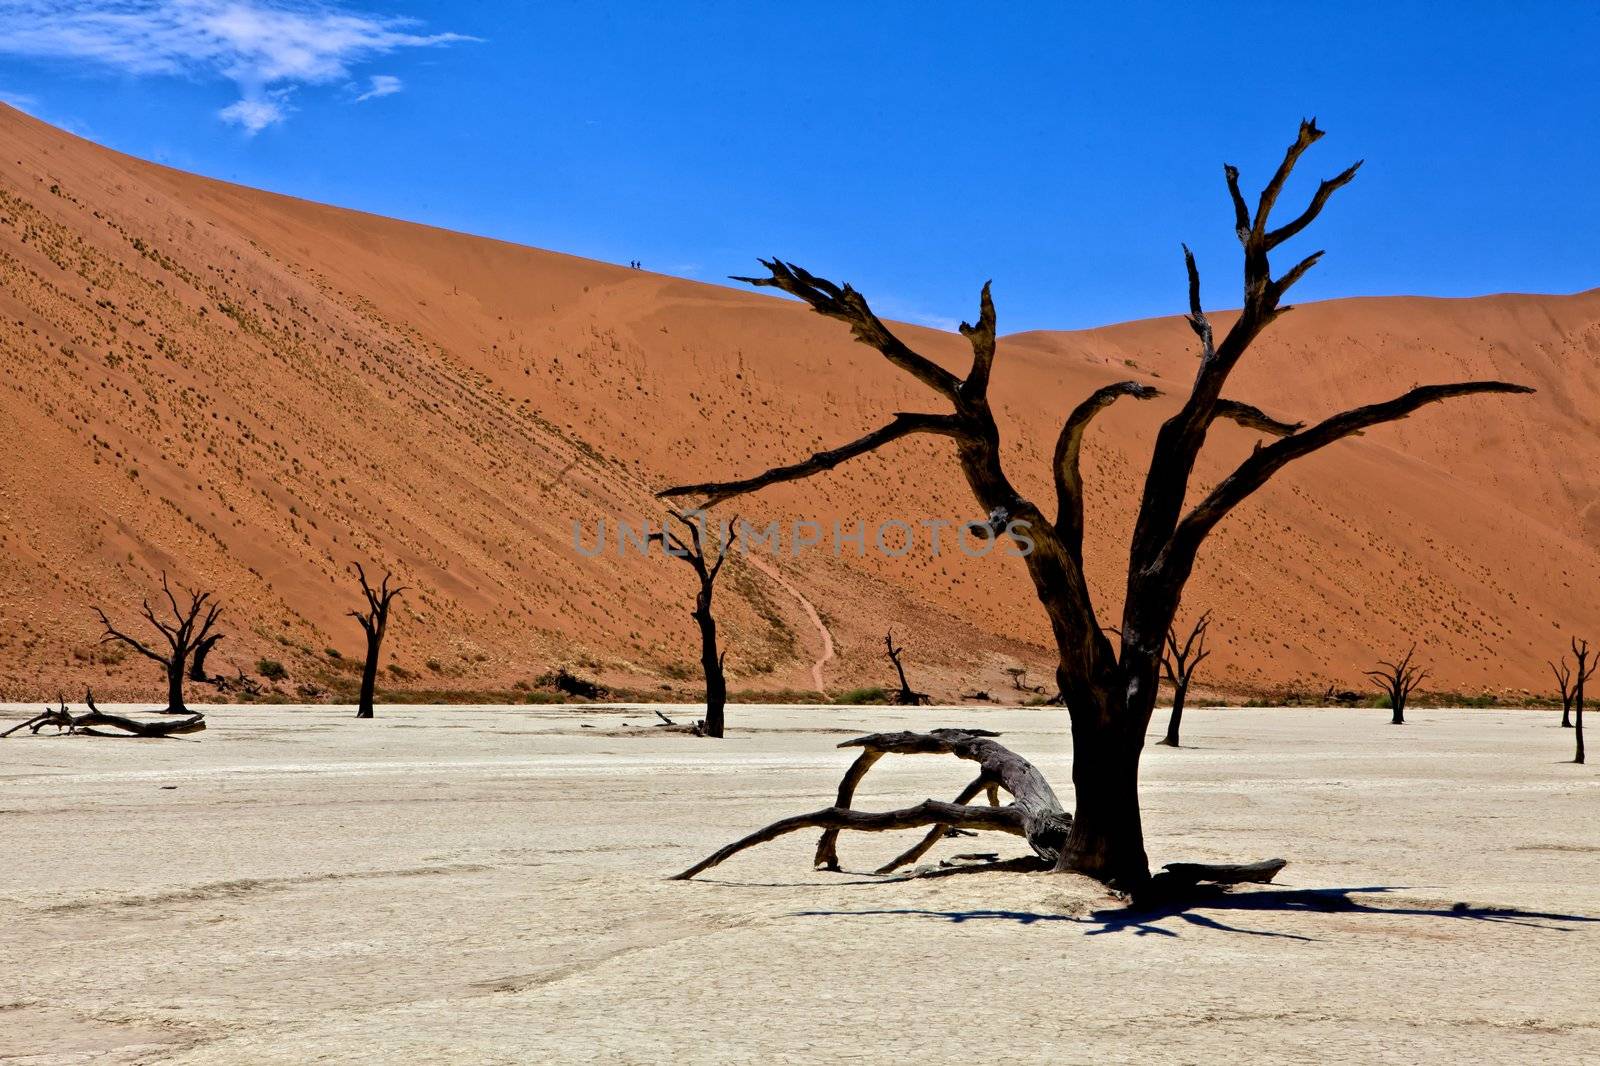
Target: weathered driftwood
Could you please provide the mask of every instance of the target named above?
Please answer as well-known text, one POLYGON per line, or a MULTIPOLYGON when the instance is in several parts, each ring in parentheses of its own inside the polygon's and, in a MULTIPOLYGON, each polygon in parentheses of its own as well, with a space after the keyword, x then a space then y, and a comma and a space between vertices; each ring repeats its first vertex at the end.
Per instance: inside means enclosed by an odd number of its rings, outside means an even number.
POLYGON ((100 711, 93 702, 92 691, 86 694, 87 713, 74 715, 62 699, 57 709, 47 708, 44 712, 1 733, 1 739, 26 727, 34 735, 47 726, 55 726, 58 733, 103 737, 160 738, 205 730, 204 715, 197 712, 181 719, 152 722, 144 722, 100 711), (104 729, 115 729, 121 732, 105 732, 104 729))
MULTIPOLYGON (((824 829, 816 851, 816 866, 838 870, 836 840, 842 830, 873 832, 929 827, 934 840, 952 830, 988 830, 1023 836, 1041 860, 1055 864, 1072 822, 1044 777, 1032 764, 992 739, 997 734, 985 730, 941 729, 929 733, 901 732, 873 734, 840 743, 839 747, 858 747, 863 750, 841 780, 835 806, 780 820, 729 845, 675 877, 687 880, 744 850, 795 831, 810 828, 824 829), (980 777, 953 802, 928 799, 916 806, 888 812, 866 812, 850 809, 856 786, 878 759, 887 754, 948 754, 980 764, 980 777), (966 801, 992 785, 1009 793, 1014 801, 1008 805, 971 806, 966 801)), ((882 868, 890 870, 924 853, 933 843, 927 840, 882 868)))
MULTIPOLYGON (((961 870, 1041 871, 1056 868, 1072 822, 1042 773, 1028 761, 992 739, 1000 734, 980 729, 939 729, 929 733, 901 732, 871 734, 838 745, 863 749, 841 780, 834 806, 779 820, 728 845, 673 878, 689 880, 744 850, 808 827, 824 829, 816 850, 815 866, 836 872, 839 868, 836 846, 840 831, 878 832, 930 827, 918 843, 874 871, 882 876, 920 859, 940 839, 956 831, 995 831, 1023 837, 1034 851, 1032 856, 974 864, 971 860, 991 855, 957 857, 970 861, 927 872, 934 876, 961 870), (951 802, 929 799, 911 807, 885 812, 868 812, 851 809, 855 790, 870 768, 886 754, 948 754, 980 764, 980 774, 951 802), (989 805, 973 805, 968 802, 986 791, 989 805), (1013 802, 1001 807, 999 793, 1004 789, 1013 802)), ((1282 858, 1243 864, 1171 863, 1146 883, 1140 893, 1172 894, 1203 883, 1269 882, 1287 863, 1282 858)))

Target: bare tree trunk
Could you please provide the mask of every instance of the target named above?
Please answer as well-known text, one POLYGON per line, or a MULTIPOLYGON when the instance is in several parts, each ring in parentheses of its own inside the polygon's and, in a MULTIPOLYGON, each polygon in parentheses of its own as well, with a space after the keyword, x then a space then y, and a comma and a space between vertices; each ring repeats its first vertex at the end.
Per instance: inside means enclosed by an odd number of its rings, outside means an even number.
POLYGON ((183 691, 186 678, 186 664, 175 656, 167 666, 168 693, 166 713, 177 714, 188 714, 183 691))
POLYGON ((381 646, 381 636, 375 632, 369 632, 367 636, 367 647, 360 688, 357 719, 374 719, 375 685, 379 666, 381 646))
MULTIPOLYGON (((1139 766, 1144 742, 1144 729, 1153 710, 1153 695, 1141 714, 1138 708, 1107 707, 1096 702, 1090 694, 1072 692, 1067 701, 1072 733, 1074 804, 1070 831, 1055 868, 1089 874, 1117 887, 1134 890, 1149 880, 1149 862, 1144 846, 1138 791, 1139 766), (1141 723, 1137 729, 1129 727, 1133 721, 1141 723)), ((1146 691, 1153 694, 1157 683, 1154 664, 1150 666, 1146 691)))
POLYGON ((194 647, 191 663, 188 675, 190 680, 201 683, 205 683, 212 680, 206 672, 205 663, 209 653, 219 641, 223 638, 224 634, 213 634, 197 642, 194 647))
POLYGON ((1590 648, 1587 641, 1573 638, 1572 647, 1576 660, 1576 668, 1573 672, 1573 695, 1575 742, 1575 753, 1574 764, 1585 764, 1585 752, 1583 732, 1583 714, 1587 681, 1592 677, 1600 663, 1589 665, 1590 648))
POLYGON ((1176 748, 1180 746, 1180 728, 1187 690, 1199 665, 1211 653, 1205 647, 1210 612, 1206 611, 1200 616, 1187 638, 1180 643, 1175 627, 1169 626, 1161 666, 1174 691, 1173 703, 1165 735, 1160 744, 1176 748))
POLYGON ((1161 743, 1168 746, 1175 747, 1180 747, 1180 729, 1188 685, 1186 681, 1174 685, 1173 703, 1170 714, 1165 735, 1161 743))
POLYGON ((361 719, 374 719, 375 686, 382 644, 393 599, 406 590, 404 586, 391 587, 392 574, 386 571, 378 588, 371 586, 360 563, 353 564, 367 605, 366 610, 353 610, 347 613, 362 626, 366 637, 367 649, 356 718, 361 719))
POLYGON ((706 527, 708 515, 703 512, 687 515, 673 509, 670 514, 688 533, 688 540, 675 535, 664 523, 661 532, 650 534, 650 541, 662 545, 667 554, 683 559, 694 569, 698 583, 695 607, 691 613, 697 625, 701 640, 701 661, 705 690, 706 716, 698 735, 722 739, 725 726, 726 684, 724 665, 725 650, 719 652, 716 625, 712 609, 715 583, 721 569, 730 556, 732 532, 736 517, 724 527, 720 545, 714 557, 708 553, 714 539, 706 527))
POLYGON ((694 616, 699 628, 701 639, 701 660, 705 683, 705 700, 706 704, 705 735, 714 738, 722 738, 724 734, 724 720, 726 697, 726 683, 722 660, 718 649, 716 623, 711 609, 712 585, 708 582, 703 585, 698 597, 694 616))

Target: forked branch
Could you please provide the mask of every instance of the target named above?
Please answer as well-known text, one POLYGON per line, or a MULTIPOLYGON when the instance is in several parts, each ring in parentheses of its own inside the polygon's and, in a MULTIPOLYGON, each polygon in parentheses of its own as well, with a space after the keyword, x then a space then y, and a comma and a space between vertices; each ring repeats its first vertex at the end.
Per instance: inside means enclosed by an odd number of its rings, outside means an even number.
POLYGON ((1160 395, 1158 388, 1134 381, 1122 381, 1100 387, 1071 412, 1060 432, 1053 455, 1053 469, 1058 511, 1055 527, 1062 542, 1074 559, 1081 559, 1084 522, 1084 505, 1080 458, 1083 440, 1090 423, 1097 414, 1125 395, 1140 399, 1150 399, 1160 395))
POLYGON ((1371 427, 1403 419, 1421 407, 1450 398, 1487 393, 1533 393, 1533 387, 1493 380, 1422 386, 1394 399, 1349 410, 1328 418, 1309 429, 1289 433, 1273 443, 1257 449, 1182 519, 1160 564, 1186 575, 1205 536, 1236 506, 1266 484, 1272 476, 1292 462, 1371 427))
POLYGON ((958 437, 964 434, 961 424, 954 416, 922 413, 902 413, 897 414, 889 424, 845 445, 817 453, 802 462, 774 468, 762 474, 742 480, 699 483, 675 486, 656 492, 658 498, 704 495, 698 509, 706 509, 726 500, 760 490, 774 484, 803 479, 831 469, 846 461, 868 453, 896 440, 919 433, 927 433, 958 437))
POLYGON ((732 280, 742 281, 754 286, 775 287, 804 301, 820 314, 845 322, 856 339, 876 349, 894 364, 954 402, 962 382, 955 375, 906 346, 873 312, 864 296, 847 284, 841 286, 811 274, 802 268, 775 257, 761 262, 771 274, 764 278, 734 276, 732 280))

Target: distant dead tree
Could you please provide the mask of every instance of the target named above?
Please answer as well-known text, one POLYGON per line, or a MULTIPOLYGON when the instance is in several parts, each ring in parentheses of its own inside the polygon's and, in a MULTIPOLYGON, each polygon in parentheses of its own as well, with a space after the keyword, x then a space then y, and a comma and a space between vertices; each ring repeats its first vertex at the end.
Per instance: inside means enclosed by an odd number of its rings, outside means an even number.
MULTIPOLYGON (((1572 728, 1571 711, 1576 690, 1572 667, 1563 655, 1559 662, 1552 661, 1548 663, 1557 681, 1563 708, 1561 727, 1572 728)), ((1595 667, 1590 667, 1591 676, 1595 667)), ((1587 681, 1588 677, 1581 679, 1587 681)), ((1600 666, 1599 660, 1596 666, 1600 666)))
POLYGON ((1166 650, 1162 660, 1162 669, 1174 690, 1173 703, 1165 736, 1160 744, 1173 747, 1180 747, 1180 730, 1186 695, 1195 672, 1199 665, 1210 653, 1205 647, 1210 611, 1201 615, 1185 640, 1180 644, 1175 627, 1169 627, 1166 638, 1166 650))
POLYGON ((1027 681, 1027 666, 1006 667, 1003 672, 1011 678, 1014 690, 1021 692, 1041 693, 1044 687, 1031 685, 1027 681))
POLYGON ((381 645, 385 635, 392 600, 406 590, 404 586, 390 587, 392 574, 386 571, 379 587, 375 588, 371 586, 360 563, 354 564, 367 605, 366 611, 354 610, 348 612, 362 627, 366 636, 366 654, 359 697, 357 719, 370 719, 374 717, 375 684, 378 671, 381 645))
POLYGON ((205 664, 206 659, 212 649, 226 634, 213 633, 196 642, 193 653, 188 675, 190 680, 201 683, 215 683, 216 680, 206 673, 205 664))
POLYGON ((1593 665, 1588 664, 1589 646, 1587 641, 1574 637, 1571 643, 1572 652, 1576 661, 1576 667, 1573 673, 1573 701, 1575 738, 1576 742, 1574 764, 1585 764, 1585 753, 1583 731, 1583 714, 1586 682, 1594 673, 1600 661, 1593 665))
POLYGON ((931 705, 931 698, 928 694, 916 691, 910 687, 901 659, 903 649, 895 648, 891 630, 885 636, 886 651, 897 672, 900 687, 894 701, 896 705, 907 706, 931 705))
POLYGON ((1391 724, 1404 724, 1404 711, 1411 693, 1427 677, 1427 671, 1412 663, 1416 647, 1414 643, 1403 657, 1393 661, 1379 661, 1379 667, 1365 672, 1378 688, 1387 694, 1392 711, 1391 724))
POLYGON ((212 593, 180 589, 188 599, 187 605, 181 606, 163 570, 162 587, 172 616, 170 621, 159 617, 146 598, 140 611, 145 620, 160 633, 166 648, 155 647, 116 629, 100 606, 94 609, 105 629, 101 642, 119 642, 161 665, 167 678, 168 704, 163 713, 190 714, 184 702, 184 684, 190 656, 208 638, 222 608, 212 598, 212 593))
POLYGON ((702 734, 714 738, 723 738, 726 697, 726 681, 724 671, 725 650, 718 650, 716 625, 712 610, 715 582, 730 553, 731 531, 738 519, 728 522, 720 545, 713 556, 708 553, 711 539, 705 526, 708 515, 701 511, 689 516, 674 509, 669 512, 672 518, 687 530, 688 540, 683 539, 663 524, 662 532, 650 534, 651 541, 661 543, 666 553, 685 560, 693 569, 698 580, 695 605, 692 615, 698 627, 701 640, 701 663, 705 686, 706 715, 702 734))
MULTIPOLYGON (((1158 431, 1134 524, 1122 600, 1122 652, 1116 652, 1097 620, 1084 567, 1084 486, 1078 456, 1095 415, 1125 396, 1145 401, 1160 394, 1151 383, 1129 380, 1104 385, 1070 411, 1057 439, 1050 470, 1055 496, 1053 516, 1021 494, 1003 468, 1004 449, 988 395, 997 342, 996 312, 987 283, 980 294, 978 322, 960 326, 973 351, 965 377, 913 349, 874 313, 863 294, 779 259, 762 261, 768 276, 736 279, 781 290, 849 328, 852 335, 927 388, 940 410, 905 412, 854 441, 741 480, 680 484, 661 491, 663 498, 699 496, 705 506, 818 474, 909 437, 931 435, 952 443, 960 468, 995 539, 1006 538, 1024 559, 1059 652, 1057 680, 1071 719, 1075 802, 1069 829, 1058 840, 1028 832, 1029 843, 1055 866, 1135 889, 1150 880, 1139 805, 1138 768, 1158 689, 1163 644, 1202 545, 1221 521, 1289 464, 1375 426, 1399 420, 1434 402, 1476 394, 1533 392, 1527 387, 1495 380, 1419 386, 1398 397, 1344 411, 1311 425, 1281 420, 1222 394, 1232 372, 1262 332, 1287 310, 1281 299, 1321 258, 1317 251, 1274 278, 1268 255, 1307 228, 1360 164, 1322 182, 1304 211, 1281 227, 1269 227, 1269 217, 1298 159, 1324 132, 1306 120, 1251 211, 1240 188, 1237 168, 1224 167, 1234 229, 1243 247, 1243 305, 1220 340, 1202 307, 1199 270, 1185 248, 1190 326, 1198 339, 1199 365, 1192 386, 1158 431), (1191 474, 1211 431, 1220 422, 1231 422, 1269 437, 1209 489, 1190 491, 1191 474)), ((988 807, 964 806, 921 814, 922 824, 991 824, 996 817, 988 807)), ((1024 822, 1036 828, 1059 824, 1021 811, 1024 822)), ((1018 808, 1032 800, 1012 793, 1018 808)))
POLYGON ((58 734, 111 737, 159 738, 202 731, 206 728, 203 714, 196 712, 184 718, 157 722, 144 722, 103 712, 96 706, 90 689, 86 694, 87 713, 75 715, 69 710, 63 698, 58 700, 59 708, 48 708, 41 714, 1 732, 0 739, 25 728, 35 735, 46 726, 54 726, 58 734), (105 732, 112 728, 117 732, 105 732))

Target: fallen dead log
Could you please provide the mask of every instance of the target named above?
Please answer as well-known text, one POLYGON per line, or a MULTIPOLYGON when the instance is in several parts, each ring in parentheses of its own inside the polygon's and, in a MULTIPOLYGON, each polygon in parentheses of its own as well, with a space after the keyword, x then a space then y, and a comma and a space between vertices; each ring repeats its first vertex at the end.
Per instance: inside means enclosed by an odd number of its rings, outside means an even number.
POLYGON ((197 712, 181 719, 145 722, 100 711, 93 701, 92 690, 86 693, 87 712, 74 715, 61 698, 58 709, 47 708, 43 713, 0 733, 1 739, 26 727, 35 736, 46 726, 54 726, 59 734, 110 737, 161 738, 201 731, 206 728, 203 714, 197 712))
MULTIPOLYGON (((878 832, 928 827, 920 841, 874 871, 882 876, 918 860, 943 837, 980 831, 1002 832, 1024 838, 1035 853, 1024 858, 977 864, 957 863, 960 869, 1053 870, 1071 827, 1071 814, 1065 811, 1045 777, 1035 766, 993 739, 1000 734, 980 729, 939 729, 928 733, 900 732, 873 734, 842 742, 839 748, 858 747, 862 750, 841 779, 834 806, 781 819, 728 845, 675 876, 674 880, 689 880, 749 848, 804 829, 823 828, 814 859, 815 867, 838 872, 837 840, 841 831, 878 832), (980 774, 950 802, 928 799, 913 806, 881 813, 851 809, 855 791, 868 771, 886 754, 946 754, 979 764, 980 774), (987 793, 988 805, 970 804, 980 793, 987 793), (1001 806, 1000 791, 1010 794, 1011 803, 1001 806)), ((1176 895, 1202 884, 1269 883, 1286 864, 1284 858, 1237 864, 1169 863, 1137 894, 1176 895)))
POLYGON ((929 839, 891 862, 887 870, 919 856, 950 829, 999 831, 1024 837, 1040 858, 1054 865, 1067 836, 1071 820, 1042 774, 1032 764, 991 739, 999 734, 980 729, 940 729, 929 733, 901 732, 873 734, 840 743, 839 747, 859 747, 863 750, 842 779, 835 806, 781 820, 730 844, 674 878, 687 880, 748 848, 805 828, 824 828, 816 853, 816 866, 837 871, 836 840, 841 830, 876 832, 932 826, 929 839), (888 812, 863 812, 850 809, 855 789, 868 770, 885 754, 947 754, 980 764, 980 777, 952 803, 929 799, 916 806, 888 812), (979 806, 965 802, 992 784, 1013 796, 1012 804, 979 806))

